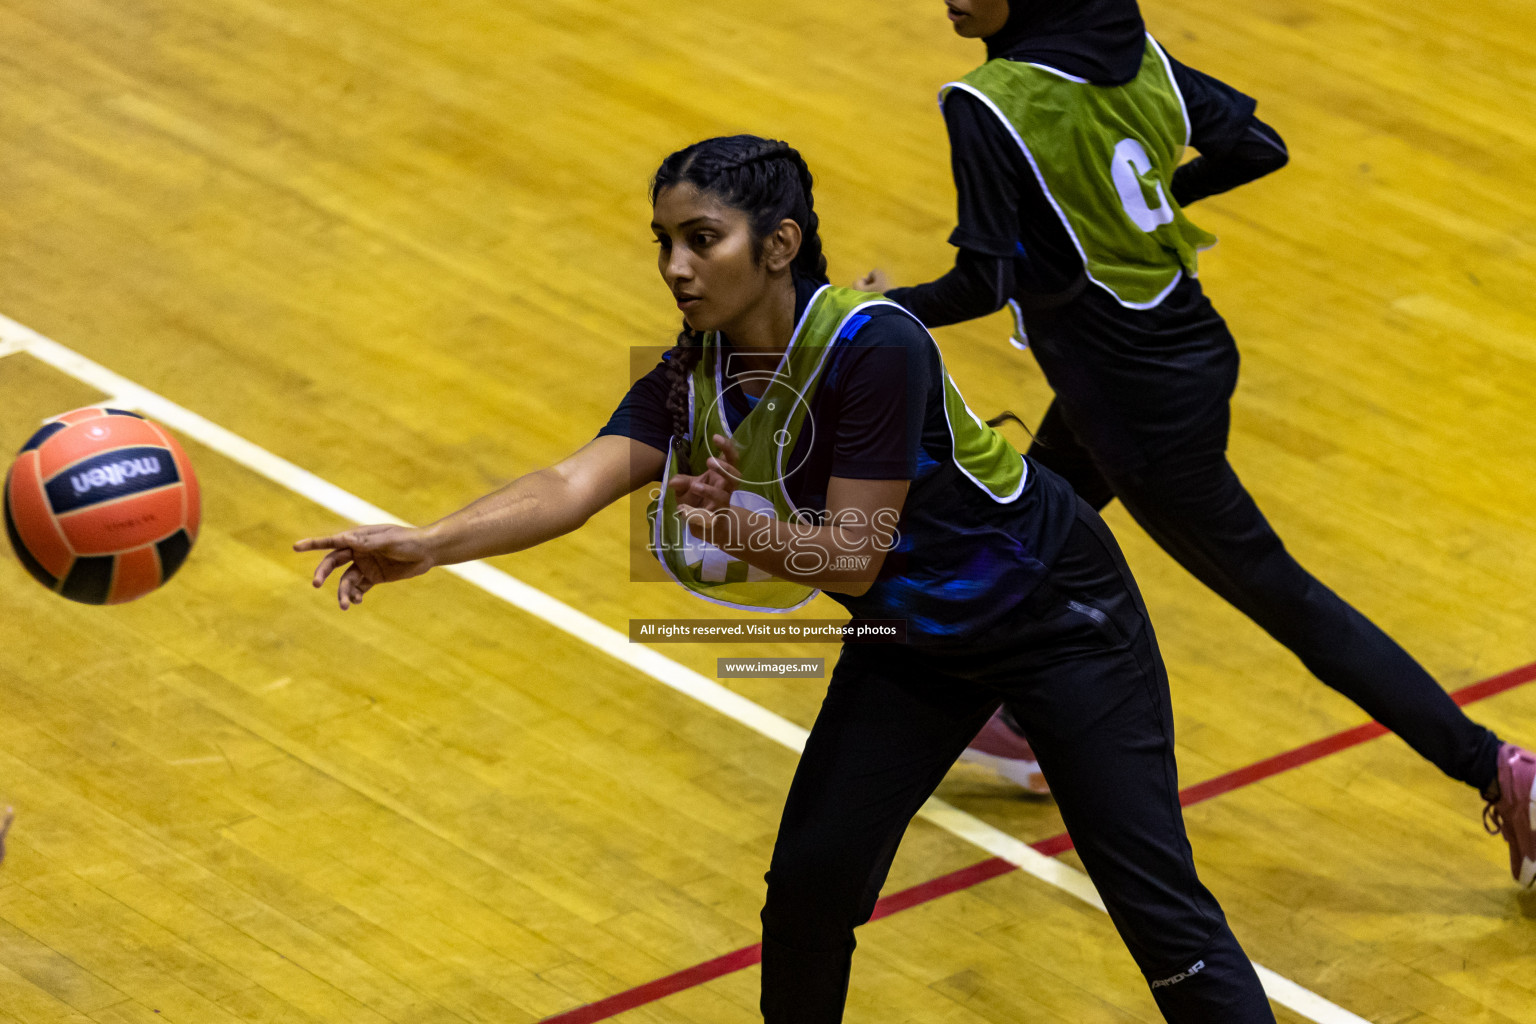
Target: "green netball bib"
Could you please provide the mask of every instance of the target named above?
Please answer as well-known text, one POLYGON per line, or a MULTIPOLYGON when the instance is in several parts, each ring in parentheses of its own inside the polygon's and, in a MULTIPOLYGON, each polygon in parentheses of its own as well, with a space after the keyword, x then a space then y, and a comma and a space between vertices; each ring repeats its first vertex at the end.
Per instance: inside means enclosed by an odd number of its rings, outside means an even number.
MULTIPOLYGON (((706 334, 703 352, 689 379, 688 464, 680 468, 675 451, 668 454, 660 499, 650 504, 650 547, 675 581, 692 592, 711 601, 747 610, 777 612, 800 607, 816 595, 816 589, 798 582, 777 578, 690 534, 677 512, 676 497, 667 484, 676 473, 701 474, 714 452, 712 438, 717 434, 730 437, 737 447, 739 480, 731 504, 787 522, 818 523, 818 515, 795 507, 784 482, 799 467, 792 462, 800 436, 819 427, 810 418, 811 405, 833 346, 850 338, 865 321, 860 312, 872 306, 902 307, 860 291, 827 285, 813 296, 776 371, 760 375, 768 379, 763 395, 732 432, 721 404, 727 385, 718 335, 706 334)), ((1004 437, 984 425, 964 403, 946 372, 944 377, 945 413, 952 440, 951 456, 967 478, 998 502, 1012 502, 1022 491, 1026 479, 1023 459, 1004 437)), ((905 403, 906 395, 891 395, 891 401, 905 403)), ((822 424, 819 429, 835 430, 835 424, 822 424)))
POLYGON ((1192 224, 1171 197, 1171 180, 1187 146, 1190 132, 1187 113, 1163 51, 1148 35, 1140 71, 1129 83, 1116 86, 1097 85, 1046 66, 995 58, 940 91, 940 104, 957 88, 976 96, 999 117, 1022 151, 1083 260, 1088 277, 1130 308, 1150 308, 1161 302, 1183 274, 1197 275, 1199 250, 1214 244, 1215 238, 1192 224))

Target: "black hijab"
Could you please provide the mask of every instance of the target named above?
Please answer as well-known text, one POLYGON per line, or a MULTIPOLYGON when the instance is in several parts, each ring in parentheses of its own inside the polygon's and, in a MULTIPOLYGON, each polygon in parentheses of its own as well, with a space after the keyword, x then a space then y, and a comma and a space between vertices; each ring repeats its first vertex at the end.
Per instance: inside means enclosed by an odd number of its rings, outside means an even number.
POLYGON ((1046 65, 1097 84, 1116 85, 1132 80, 1140 68, 1145 46, 1145 27, 1135 0, 1010 0, 1010 15, 1003 28, 985 40, 989 60, 1001 57, 1046 65))

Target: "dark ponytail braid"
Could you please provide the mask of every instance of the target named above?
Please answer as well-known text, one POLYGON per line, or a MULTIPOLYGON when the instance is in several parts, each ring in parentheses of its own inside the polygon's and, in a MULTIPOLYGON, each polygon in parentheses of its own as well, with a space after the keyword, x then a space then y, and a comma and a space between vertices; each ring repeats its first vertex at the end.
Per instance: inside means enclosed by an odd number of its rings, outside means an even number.
MULTIPOLYGON (((754 259, 761 259, 765 239, 787 218, 800 226, 802 241, 790 269, 794 276, 816 284, 828 284, 827 263, 819 234, 819 219, 813 206, 812 175, 800 154, 785 142, 744 135, 706 139, 673 153, 663 161, 651 183, 650 198, 653 205, 662 190, 686 182, 748 216, 754 244, 754 259)), ((688 378, 702 354, 703 335, 690 329, 685 321, 676 344, 666 355, 670 388, 666 405, 674 418, 673 446, 684 466, 688 455, 688 378)))
POLYGON ((690 454, 688 441, 689 427, 689 378, 703 353, 703 333, 692 330, 685 322, 673 348, 664 354, 669 387, 666 405, 672 415, 673 431, 671 443, 677 458, 677 465, 686 473, 690 454))
POLYGON ((794 271, 807 280, 821 284, 828 283, 827 264, 819 234, 819 217, 814 209, 813 190, 813 178, 807 164, 798 152, 786 144, 780 144, 784 146, 784 157, 793 164, 804 199, 805 220, 796 220, 802 230, 802 242, 794 262, 794 271))

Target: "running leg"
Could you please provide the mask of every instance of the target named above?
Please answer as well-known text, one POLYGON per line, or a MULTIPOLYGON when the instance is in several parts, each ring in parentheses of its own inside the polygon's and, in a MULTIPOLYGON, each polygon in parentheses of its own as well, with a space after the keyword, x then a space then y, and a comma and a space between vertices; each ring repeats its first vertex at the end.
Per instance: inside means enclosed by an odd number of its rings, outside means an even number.
POLYGON ((1397 642, 1301 567, 1287 551, 1223 455, 1210 454, 1179 463, 1171 459, 1136 480, 1117 481, 1117 495, 1134 518, 1158 544, 1190 572, 1294 653, 1319 680, 1345 695, 1451 777, 1485 791, 1494 782, 1499 741, 1493 733, 1470 719, 1439 685, 1397 642))

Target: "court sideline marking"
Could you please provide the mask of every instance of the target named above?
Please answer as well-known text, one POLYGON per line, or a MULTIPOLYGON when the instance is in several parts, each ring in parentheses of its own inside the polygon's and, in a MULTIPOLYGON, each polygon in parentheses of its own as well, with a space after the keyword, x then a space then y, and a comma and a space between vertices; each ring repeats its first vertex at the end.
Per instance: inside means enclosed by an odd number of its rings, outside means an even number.
MULTIPOLYGON (((278 484, 355 523, 386 522, 405 525, 404 521, 302 468, 11 319, 0 314, 0 357, 21 351, 106 394, 103 404, 139 411, 278 484)), ((796 752, 802 751, 808 731, 651 649, 630 643, 627 636, 483 561, 442 567, 453 574, 564 631, 600 651, 796 752)), ((930 798, 916 815, 1103 912, 1104 905, 1087 875, 1033 849, 1030 845, 938 799, 930 798)), ((1369 1024, 1365 1019, 1255 962, 1254 966, 1269 998, 1317 1024, 1369 1024)), ((379 802, 438 836, 443 832, 391 797, 379 802)), ((470 842, 456 839, 457 846, 504 871, 502 859, 470 842)), ((358 789, 379 799, 370 785, 358 789)))

